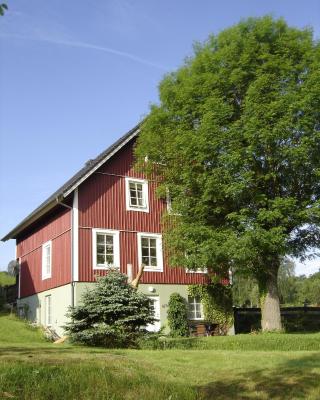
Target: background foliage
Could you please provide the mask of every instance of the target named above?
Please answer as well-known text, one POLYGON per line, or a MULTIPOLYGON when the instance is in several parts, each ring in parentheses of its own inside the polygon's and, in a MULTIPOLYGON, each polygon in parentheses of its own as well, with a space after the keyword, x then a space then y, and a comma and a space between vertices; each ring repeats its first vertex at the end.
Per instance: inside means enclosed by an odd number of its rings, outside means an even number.
MULTIPOLYGON (((313 306, 320 306, 320 272, 314 273, 308 277, 304 275, 299 276, 295 276, 294 271, 294 263, 286 258, 279 269, 278 282, 281 306, 302 306, 305 304, 313 306)), ((235 275, 233 279, 232 291, 233 297, 233 304, 236 306, 259 307, 259 298, 258 283, 252 277, 240 275, 235 275)))

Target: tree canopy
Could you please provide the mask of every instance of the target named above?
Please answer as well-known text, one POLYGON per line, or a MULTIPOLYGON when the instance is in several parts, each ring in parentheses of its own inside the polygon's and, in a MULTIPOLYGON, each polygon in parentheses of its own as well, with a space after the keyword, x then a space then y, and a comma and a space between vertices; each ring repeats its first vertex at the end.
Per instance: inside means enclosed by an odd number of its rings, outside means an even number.
POLYGON ((277 276, 281 260, 286 255, 303 258, 311 248, 319 246, 320 224, 320 47, 314 40, 310 29, 301 30, 288 26, 284 20, 267 16, 262 18, 250 18, 218 34, 210 36, 207 41, 194 47, 194 54, 185 61, 181 68, 165 77, 159 85, 160 102, 152 106, 149 114, 143 123, 136 150, 137 163, 144 171, 157 177, 161 196, 168 190, 172 199, 173 212, 165 225, 165 238, 171 264, 195 268, 212 267, 225 273, 229 269, 249 271, 258 281, 262 306, 262 329, 281 329, 277 276), (149 161, 144 162, 146 154, 149 161))

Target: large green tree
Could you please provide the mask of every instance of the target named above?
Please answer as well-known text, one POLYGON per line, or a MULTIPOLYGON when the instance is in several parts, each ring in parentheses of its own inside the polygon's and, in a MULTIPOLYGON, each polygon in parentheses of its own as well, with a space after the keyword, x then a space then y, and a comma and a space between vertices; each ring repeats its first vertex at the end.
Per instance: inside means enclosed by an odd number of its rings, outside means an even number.
POLYGON ((310 248, 319 247, 320 227, 320 52, 319 44, 315 42, 310 29, 299 30, 288 26, 284 20, 267 16, 262 18, 250 18, 208 39, 205 43, 195 45, 194 54, 186 60, 181 68, 165 77, 159 85, 160 102, 152 107, 142 126, 136 149, 137 163, 148 173, 153 173, 159 184, 159 194, 163 195, 168 189, 172 199, 172 214, 165 224, 165 238, 171 265, 181 265, 190 268, 212 267, 225 273, 229 269, 237 270, 244 269, 258 280, 262 311, 262 326, 264 330, 281 330, 277 276, 281 260, 284 255, 303 257, 310 248))

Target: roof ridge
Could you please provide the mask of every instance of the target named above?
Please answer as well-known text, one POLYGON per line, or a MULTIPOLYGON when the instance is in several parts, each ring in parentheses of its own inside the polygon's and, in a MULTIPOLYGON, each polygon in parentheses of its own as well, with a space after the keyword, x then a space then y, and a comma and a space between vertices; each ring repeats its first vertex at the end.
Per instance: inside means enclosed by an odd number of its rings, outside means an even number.
POLYGON ((93 159, 89 159, 81 169, 77 172, 44 201, 25 218, 14 228, 3 237, 0 241, 6 241, 15 237, 21 232, 53 208, 57 203, 57 198, 66 197, 98 168, 121 149, 125 144, 138 135, 141 123, 139 123, 110 146, 93 159))

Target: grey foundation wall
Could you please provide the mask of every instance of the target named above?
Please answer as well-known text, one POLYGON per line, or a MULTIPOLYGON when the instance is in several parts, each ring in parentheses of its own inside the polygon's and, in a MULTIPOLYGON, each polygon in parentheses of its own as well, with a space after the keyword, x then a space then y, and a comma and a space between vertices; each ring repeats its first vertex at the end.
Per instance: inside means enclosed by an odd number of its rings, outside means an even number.
MULTIPOLYGON (((63 327, 68 320, 66 316, 67 310, 71 303, 71 285, 69 284, 18 300, 18 308, 20 311, 20 315, 25 317, 30 321, 42 326, 46 326, 46 316, 45 297, 51 295, 51 300, 52 327, 61 337, 64 333, 63 327)), ((187 285, 161 284, 140 284, 138 289, 148 296, 153 297, 158 297, 160 305, 160 321, 161 327, 164 327, 164 333, 168 332, 167 314, 170 295, 175 292, 178 293, 187 300, 187 285)), ((94 283, 75 282, 74 293, 75 306, 81 303, 81 297, 86 290, 94 288, 94 283)))

